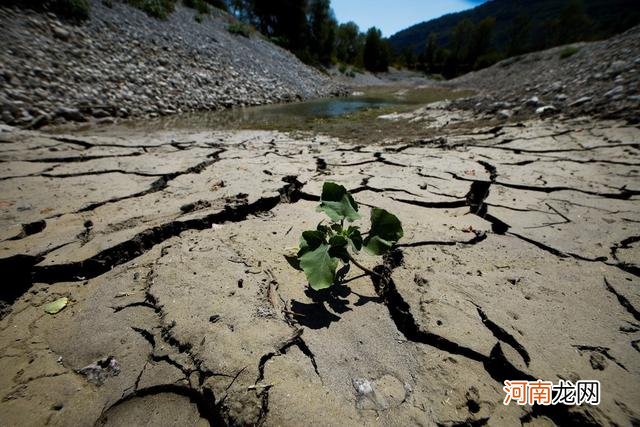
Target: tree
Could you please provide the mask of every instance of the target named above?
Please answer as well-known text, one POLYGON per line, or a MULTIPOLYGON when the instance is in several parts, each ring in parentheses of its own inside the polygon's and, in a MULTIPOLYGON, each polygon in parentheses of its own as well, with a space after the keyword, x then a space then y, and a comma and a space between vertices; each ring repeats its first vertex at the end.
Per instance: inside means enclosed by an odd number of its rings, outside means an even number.
POLYGON ((525 15, 519 14, 514 20, 510 26, 508 31, 506 52, 507 56, 515 56, 526 52, 530 50, 530 39, 531 19, 525 15))
POLYGON ((384 72, 388 70, 390 51, 388 44, 384 39, 383 41, 381 31, 374 26, 367 31, 364 48, 363 57, 364 66, 368 70, 374 72, 384 72))
POLYGON ((496 21, 494 17, 487 17, 478 23, 475 29, 470 60, 473 65, 473 69, 477 69, 484 68, 493 64, 501 57, 492 47, 493 31, 496 21))
POLYGON ((431 73, 435 72, 435 64, 436 52, 438 48, 437 43, 437 38, 436 34, 432 32, 428 37, 424 52, 424 70, 431 73))
POLYGON ((353 22, 348 22, 344 24, 340 24, 337 28, 335 45, 336 49, 336 55, 338 60, 344 63, 351 64, 355 64, 359 52, 361 48, 361 45, 359 35, 359 27, 353 22))
POLYGON ((251 22, 253 14, 251 4, 251 0, 227 0, 228 6, 229 11, 238 19, 245 22, 251 22))
POLYGON ((415 51, 413 49, 406 47, 408 48, 404 48, 401 54, 399 59, 401 64, 408 69, 415 69, 417 61, 416 54, 415 56, 415 51))
POLYGON ((330 7, 330 0, 311 0, 309 8, 310 41, 309 45, 311 53, 321 64, 329 64, 332 59, 334 48, 337 22, 330 7))
POLYGON ((585 12, 584 5, 581 0, 570 0, 560 14, 559 18, 553 24, 554 30, 553 32, 555 40, 553 39, 554 45, 565 44, 587 39, 591 29, 592 23, 590 19, 585 12))
POLYGON ((309 28, 307 18, 307 10, 308 6, 306 0, 251 0, 251 8, 253 23, 262 33, 298 55, 303 55, 308 45, 308 36, 309 28))
POLYGON ((468 19, 463 19, 457 23, 453 31, 451 46, 452 54, 447 62, 447 74, 456 75, 471 69, 473 56, 472 52, 476 27, 473 22, 468 19))
POLYGON ((491 48, 493 31, 496 21, 494 17, 488 17, 476 24, 472 46, 471 56, 477 58, 488 53, 491 48))

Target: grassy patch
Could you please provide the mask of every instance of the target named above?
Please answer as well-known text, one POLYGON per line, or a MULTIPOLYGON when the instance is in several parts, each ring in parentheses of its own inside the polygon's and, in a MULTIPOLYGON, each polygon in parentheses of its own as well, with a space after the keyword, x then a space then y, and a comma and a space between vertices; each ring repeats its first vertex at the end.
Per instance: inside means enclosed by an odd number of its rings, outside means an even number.
POLYGON ((573 46, 567 46, 561 50, 560 55, 559 54, 560 59, 565 59, 570 57, 579 52, 580 48, 573 46))
POLYGON ((353 67, 350 67, 346 64, 341 63, 338 68, 338 71, 345 76, 351 78, 355 78, 356 75, 353 67))
POLYGON ((235 22, 230 24, 227 28, 228 32, 235 35, 240 35, 249 38, 253 31, 252 27, 246 24, 239 22, 235 22))
POLYGON ((175 8, 175 4, 174 0, 127 0, 127 3, 143 11, 149 15, 156 18, 161 19, 165 19, 173 12, 175 8))

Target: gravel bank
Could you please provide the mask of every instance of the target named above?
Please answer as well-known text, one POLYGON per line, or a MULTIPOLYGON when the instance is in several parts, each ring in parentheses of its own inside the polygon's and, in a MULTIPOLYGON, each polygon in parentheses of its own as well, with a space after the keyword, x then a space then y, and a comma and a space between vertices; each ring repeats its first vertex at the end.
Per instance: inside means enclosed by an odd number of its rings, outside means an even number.
POLYGON ((640 25, 605 41, 564 46, 507 59, 489 68, 465 75, 451 81, 447 85, 472 88, 482 92, 479 96, 466 101, 467 105, 475 110, 507 118, 514 116, 526 117, 532 114, 546 116, 563 113, 574 116, 586 114, 607 118, 623 118, 635 124, 640 116, 640 25))
POLYGON ((249 38, 229 33, 227 27, 231 18, 218 10, 204 17, 201 23, 194 21, 195 11, 181 6, 165 21, 155 20, 138 10, 115 1, 110 9, 97 0, 92 2, 91 19, 83 25, 75 26, 60 21, 54 16, 13 9, 0 8, 0 37, 3 41, 0 53, 0 122, 27 127, 37 128, 46 124, 95 119, 107 121, 115 117, 162 115, 188 111, 283 102, 340 94, 344 90, 318 71, 301 63, 295 56, 265 40, 256 33, 249 38))

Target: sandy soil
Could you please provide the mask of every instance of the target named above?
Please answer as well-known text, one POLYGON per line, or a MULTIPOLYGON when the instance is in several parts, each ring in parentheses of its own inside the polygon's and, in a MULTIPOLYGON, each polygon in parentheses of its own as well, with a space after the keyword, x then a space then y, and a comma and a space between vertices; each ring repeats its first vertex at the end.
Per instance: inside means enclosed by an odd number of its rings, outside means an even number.
POLYGON ((54 135, 3 127, 0 136, 0 268, 5 278, 0 292, 5 307, 0 325, 0 415, 3 425, 218 425, 223 424, 300 425, 631 425, 640 420, 640 297, 639 204, 640 130, 621 122, 571 119, 536 120, 479 128, 469 112, 455 112, 437 104, 405 116, 386 119, 423 122, 426 134, 437 130, 438 138, 357 146, 324 136, 304 137, 269 131, 137 132, 108 136, 54 135), (291 268, 282 255, 298 243, 299 234, 323 218, 314 209, 324 180, 338 181, 351 189, 366 218, 370 205, 393 210, 404 223, 405 235, 394 252, 384 259, 362 257, 361 262, 385 275, 383 280, 351 273, 349 284, 318 293, 307 288, 303 274, 291 268), (557 407, 502 405, 504 379, 601 380, 601 406, 557 407), (62 297, 70 298, 67 306, 56 314, 45 313, 45 305, 62 297), (444 126, 454 120, 470 126, 444 126), (362 394, 365 380, 373 389, 362 394))

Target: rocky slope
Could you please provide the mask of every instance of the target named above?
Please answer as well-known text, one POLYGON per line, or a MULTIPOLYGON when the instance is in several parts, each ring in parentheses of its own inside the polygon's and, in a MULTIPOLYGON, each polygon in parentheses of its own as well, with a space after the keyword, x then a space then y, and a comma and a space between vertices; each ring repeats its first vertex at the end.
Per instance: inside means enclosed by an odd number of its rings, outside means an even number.
POLYGON ((507 118, 513 115, 527 116, 533 113, 549 115, 561 112, 572 115, 586 114, 607 117, 624 118, 636 123, 640 120, 640 25, 624 33, 604 41, 564 46, 508 59, 486 69, 465 75, 446 83, 457 87, 461 86, 480 90, 479 96, 460 103, 478 111, 507 118))
POLYGON ((304 65, 291 54, 254 34, 249 38, 229 33, 227 27, 231 18, 219 11, 203 17, 202 24, 194 21, 195 11, 179 6, 167 21, 155 20, 138 10, 116 1, 110 9, 98 0, 92 0, 91 20, 80 26, 73 26, 59 21, 53 16, 0 8, 0 120, 6 123, 34 127, 66 120, 83 121, 90 117, 96 118, 167 114, 186 111, 290 101, 339 93, 342 89, 316 70, 304 65))

